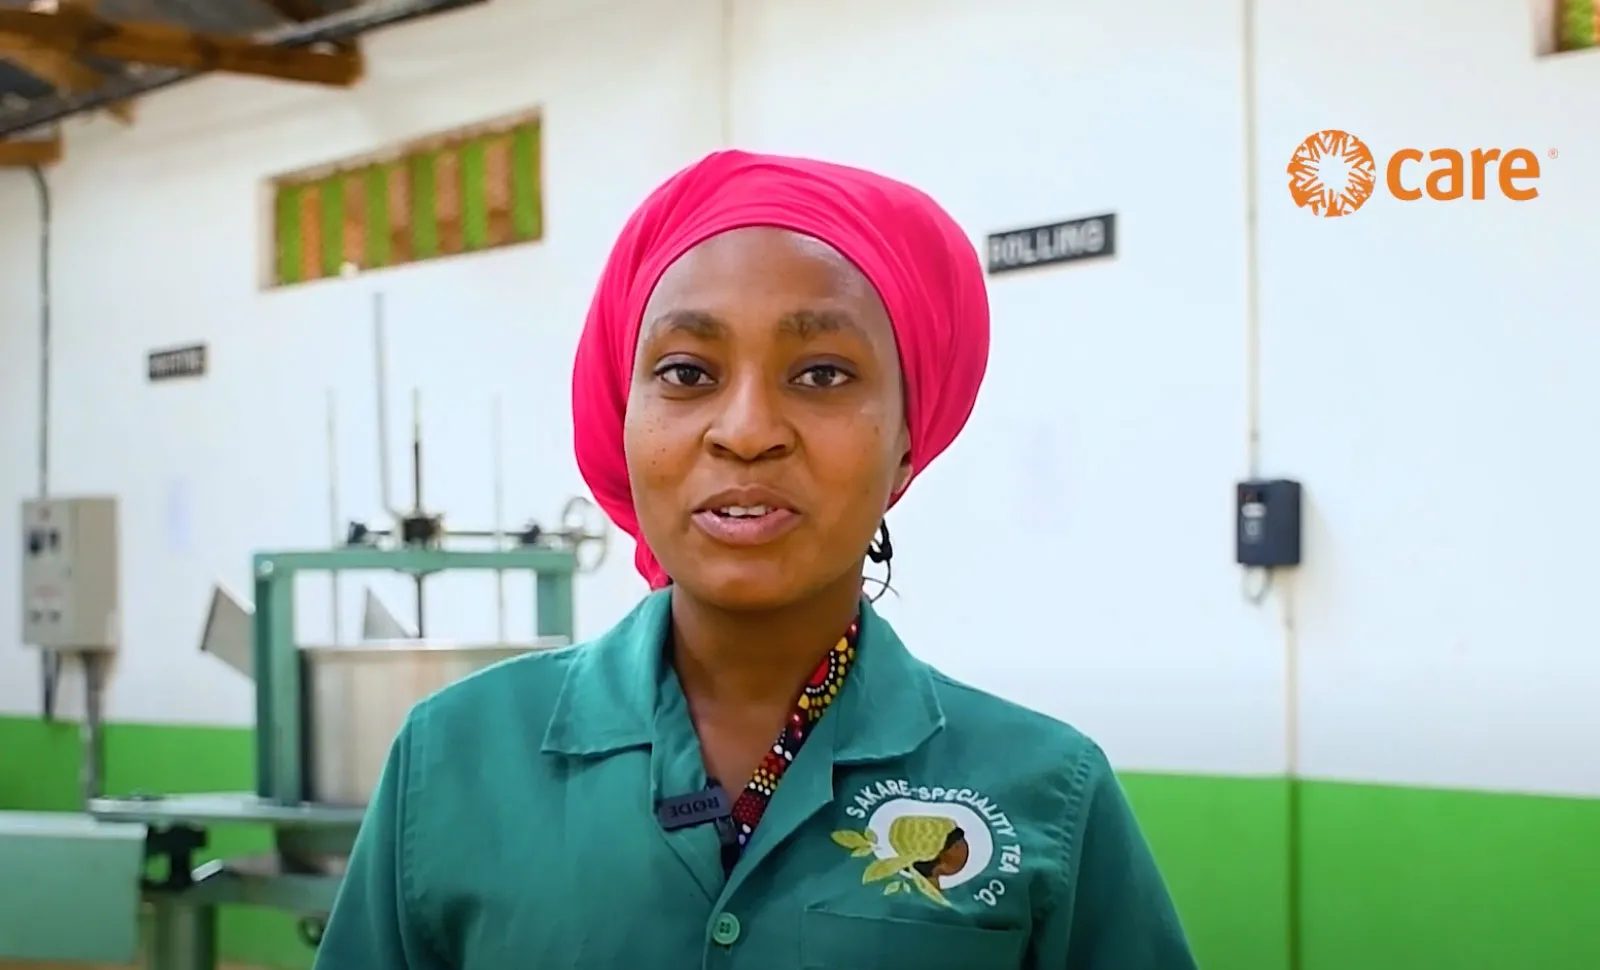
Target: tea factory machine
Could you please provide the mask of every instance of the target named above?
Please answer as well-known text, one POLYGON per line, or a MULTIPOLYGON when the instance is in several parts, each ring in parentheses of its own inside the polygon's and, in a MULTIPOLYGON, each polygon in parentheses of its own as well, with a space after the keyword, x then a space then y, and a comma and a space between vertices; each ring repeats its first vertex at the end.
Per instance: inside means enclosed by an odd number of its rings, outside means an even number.
MULTIPOLYGON (((368 799, 376 786, 392 740, 413 703, 467 674, 509 657, 574 641, 574 578, 601 565, 609 529, 591 504, 577 497, 566 504, 557 529, 457 531, 422 506, 420 421, 412 423, 413 504, 396 510, 388 493, 382 299, 375 306, 380 477, 388 527, 348 524, 332 548, 258 553, 252 559, 253 602, 248 604, 219 585, 213 594, 200 648, 255 681, 255 791, 206 795, 172 794, 100 797, 100 683, 115 651, 118 604, 117 502, 109 498, 41 499, 24 504, 24 642, 80 660, 85 673, 85 810, 81 813, 0 813, 0 959, 129 963, 142 956, 147 970, 216 970, 219 906, 261 906, 295 915, 304 943, 316 946, 368 799), (415 631, 407 630, 368 593, 363 637, 343 643, 336 624, 330 644, 304 644, 296 636, 295 580, 308 574, 328 575, 337 612, 339 577, 358 572, 393 572, 413 578, 418 592, 415 631), (464 643, 427 637, 422 591, 426 578, 457 570, 493 574, 499 586, 500 636, 493 644, 464 643), (522 643, 505 640, 505 574, 531 574, 534 594, 533 638, 522 643), (261 854, 203 861, 214 828, 269 829, 272 847, 261 854)), ((337 484, 332 485, 329 504, 337 522, 337 484)), ((495 467, 497 520, 501 475, 495 467)))

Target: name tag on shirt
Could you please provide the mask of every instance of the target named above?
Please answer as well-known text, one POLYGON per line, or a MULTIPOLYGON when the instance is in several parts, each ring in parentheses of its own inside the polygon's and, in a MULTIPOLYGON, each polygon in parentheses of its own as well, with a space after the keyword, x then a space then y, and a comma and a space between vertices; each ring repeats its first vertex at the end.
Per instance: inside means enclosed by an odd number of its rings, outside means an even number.
POLYGON ((731 800, 722 787, 712 787, 698 792, 662 800, 657 807, 658 822, 664 830, 671 831, 717 821, 731 816, 731 800))

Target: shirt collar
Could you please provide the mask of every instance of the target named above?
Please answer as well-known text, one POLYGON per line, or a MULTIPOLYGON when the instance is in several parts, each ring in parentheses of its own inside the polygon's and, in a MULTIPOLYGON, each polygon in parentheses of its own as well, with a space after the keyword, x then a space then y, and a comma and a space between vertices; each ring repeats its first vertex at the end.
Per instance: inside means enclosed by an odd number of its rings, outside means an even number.
MULTIPOLYGON (((542 744, 545 753, 595 757, 653 744, 656 702, 670 620, 670 589, 650 594, 621 622, 597 640, 577 649, 560 691, 542 744)), ((909 653, 889 624, 863 603, 856 662, 825 718, 835 721, 835 763, 866 763, 902 757, 917 749, 946 723, 929 669, 909 653)))

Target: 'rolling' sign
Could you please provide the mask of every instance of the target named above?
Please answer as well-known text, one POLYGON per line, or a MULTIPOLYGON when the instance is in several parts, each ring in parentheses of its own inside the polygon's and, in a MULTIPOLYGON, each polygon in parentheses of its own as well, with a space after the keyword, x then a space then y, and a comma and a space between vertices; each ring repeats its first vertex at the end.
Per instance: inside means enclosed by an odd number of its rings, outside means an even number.
POLYGON ((992 275, 1042 266, 1115 256, 1116 232, 1115 212, 992 234, 987 237, 987 271, 992 275))

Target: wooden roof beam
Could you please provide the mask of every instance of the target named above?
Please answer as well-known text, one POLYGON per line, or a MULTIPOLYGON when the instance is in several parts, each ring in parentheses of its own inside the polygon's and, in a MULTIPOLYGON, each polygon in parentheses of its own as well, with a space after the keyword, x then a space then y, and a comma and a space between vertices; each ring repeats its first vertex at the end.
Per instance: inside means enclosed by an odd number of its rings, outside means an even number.
POLYGON ((52 165, 59 161, 62 155, 62 144, 58 135, 47 139, 34 139, 0 140, 0 168, 39 167, 52 165))
MULTIPOLYGON (((106 81, 104 77, 65 51, 40 44, 25 45, 14 43, 9 45, 0 39, 0 56, 43 81, 64 92, 71 94, 94 90, 106 81)), ((118 103, 107 110, 124 123, 132 121, 132 106, 127 103, 118 103)))
MULTIPOLYGON (((69 94, 77 94, 97 88, 107 80, 100 73, 64 51, 42 45, 19 47, 5 59, 60 91, 69 94)), ((75 12, 93 14, 99 0, 35 0, 27 6, 36 11, 52 12, 64 8, 75 12)), ((131 102, 117 102, 106 109, 113 117, 126 124, 131 124, 133 119, 133 106, 131 102)))
POLYGON ((54 12, 0 8, 0 55, 9 57, 12 49, 43 46, 74 56, 88 56, 198 72, 215 71, 334 86, 350 86, 361 78, 363 67, 360 53, 354 50, 286 48, 256 43, 247 39, 203 34, 166 25, 122 23, 104 20, 78 8, 62 8, 54 12))

